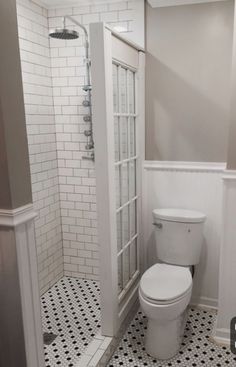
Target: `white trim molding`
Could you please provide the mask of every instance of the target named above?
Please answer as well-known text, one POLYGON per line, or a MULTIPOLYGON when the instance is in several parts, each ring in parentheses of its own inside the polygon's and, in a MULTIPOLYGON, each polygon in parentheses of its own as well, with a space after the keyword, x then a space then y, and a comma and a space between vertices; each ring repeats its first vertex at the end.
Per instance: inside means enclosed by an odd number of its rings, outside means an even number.
POLYGON ((26 354, 27 362, 27 366, 42 367, 45 365, 44 359, 40 302, 38 280, 37 261, 34 226, 34 218, 38 215, 34 210, 32 203, 12 210, 0 209, 0 240, 6 231, 14 231, 17 256, 17 264, 19 277, 21 298, 24 331, 26 354))
POLYGON ((28 220, 16 225, 15 228, 15 235, 19 276, 20 282, 21 298, 23 318, 24 332, 26 348, 27 366, 43 367, 45 362, 44 361, 42 327, 39 290, 37 264, 37 258, 35 240, 34 225, 33 218, 35 217, 33 211, 32 216, 28 215, 28 220))
POLYGON ((174 6, 189 5, 198 4, 209 3, 219 1, 228 1, 226 0, 148 0, 149 4, 154 8, 159 7, 165 7, 174 6))
POLYGON ((230 330, 228 329, 223 328, 221 329, 216 329, 216 327, 213 333, 212 340, 212 341, 219 345, 225 345, 229 346, 230 344, 230 330))
POLYGON ((176 171, 180 171, 201 172, 215 172, 219 173, 220 172, 224 173, 226 168, 226 163, 216 162, 198 162, 176 161, 150 161, 146 160, 145 162, 144 160, 144 169, 149 170, 176 171))
POLYGON ((198 297, 200 298, 194 298, 194 296, 190 302, 190 304, 194 306, 211 310, 218 310, 218 299, 214 298, 210 298, 202 296, 198 297))
POLYGON ((233 181, 231 180, 236 180, 236 170, 226 170, 228 169, 224 170, 223 175, 222 177, 224 181, 230 180, 233 181))
POLYGON ((33 204, 31 203, 24 206, 14 209, 0 209, 0 226, 13 227, 15 227, 28 221, 34 219, 37 215, 33 208, 33 204))
POLYGON ((236 316, 235 309, 236 311, 236 295, 232 288, 232 281, 236 276, 235 260, 236 254, 235 240, 236 236, 235 218, 236 214, 236 171, 232 170, 225 170, 222 177, 223 181, 223 202, 222 219, 223 217, 221 246, 220 259, 219 284, 219 300, 218 313, 213 339, 216 343, 223 344, 230 344, 230 323, 232 318, 236 316))

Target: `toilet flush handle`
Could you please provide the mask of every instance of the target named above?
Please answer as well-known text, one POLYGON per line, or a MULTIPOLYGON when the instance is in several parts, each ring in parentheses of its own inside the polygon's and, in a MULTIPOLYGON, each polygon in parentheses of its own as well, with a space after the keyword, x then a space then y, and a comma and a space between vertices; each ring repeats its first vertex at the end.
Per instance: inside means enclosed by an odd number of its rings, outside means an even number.
POLYGON ((162 223, 153 223, 153 225, 155 225, 158 229, 162 229, 163 225, 162 223))

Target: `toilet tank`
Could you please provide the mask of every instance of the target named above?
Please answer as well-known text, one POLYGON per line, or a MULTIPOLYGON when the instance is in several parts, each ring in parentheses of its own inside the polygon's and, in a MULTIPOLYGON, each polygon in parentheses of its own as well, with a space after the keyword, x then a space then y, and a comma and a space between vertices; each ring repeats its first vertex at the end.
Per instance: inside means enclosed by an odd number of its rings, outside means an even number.
POLYGON ((152 211, 153 217, 153 223, 155 232, 155 236, 157 255, 158 259, 166 263, 187 266, 198 264, 200 260, 200 257, 203 240, 203 228, 206 218, 205 214, 197 211, 181 209, 156 209, 152 211))

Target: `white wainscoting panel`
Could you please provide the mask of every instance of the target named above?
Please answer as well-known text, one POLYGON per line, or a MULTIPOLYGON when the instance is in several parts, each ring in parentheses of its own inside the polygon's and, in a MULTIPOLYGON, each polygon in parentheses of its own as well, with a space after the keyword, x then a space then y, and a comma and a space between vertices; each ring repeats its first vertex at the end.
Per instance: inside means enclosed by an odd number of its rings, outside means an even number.
POLYGON ((42 328, 39 292, 38 274, 37 267, 37 259, 35 237, 34 219, 37 215, 33 208, 33 204, 31 203, 26 205, 12 210, 0 209, 0 243, 9 240, 9 230, 14 233, 17 258, 17 266, 20 285, 21 301, 23 321, 25 344, 27 364, 28 367, 42 367, 45 365, 44 360, 42 328))
POLYGON ((156 208, 172 207, 177 208, 195 209, 204 212, 207 218, 204 228, 204 241, 200 263, 197 267, 194 279, 194 285, 192 303, 199 304, 208 307, 217 307, 218 291, 219 263, 221 234, 222 218, 222 174, 225 168, 225 164, 207 163, 179 162, 153 162, 147 161, 144 164, 143 183, 143 215, 144 245, 146 249, 146 267, 156 262, 156 256, 154 236, 152 222, 152 210, 156 208))
POLYGON ((218 316, 214 336, 214 340, 219 343, 230 344, 230 322, 232 318, 236 316, 236 294, 235 290, 236 268, 236 248, 235 244, 236 234, 236 227, 235 223, 236 213, 236 171, 226 171, 223 177, 223 228, 220 258, 219 287, 219 297, 218 316))

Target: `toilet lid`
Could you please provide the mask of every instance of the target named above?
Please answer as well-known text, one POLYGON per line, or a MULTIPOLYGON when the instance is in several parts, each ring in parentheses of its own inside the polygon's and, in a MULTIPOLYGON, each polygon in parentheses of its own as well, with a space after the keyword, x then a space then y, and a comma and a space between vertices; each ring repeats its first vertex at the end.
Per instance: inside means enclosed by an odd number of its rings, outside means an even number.
POLYGON ((189 269, 184 267, 164 264, 156 264, 148 269, 143 275, 140 282, 140 286, 141 290, 145 297, 153 300, 160 301, 170 301, 175 299, 186 293, 190 289, 192 285, 192 277, 189 269))

